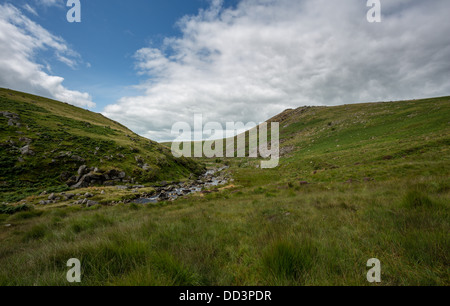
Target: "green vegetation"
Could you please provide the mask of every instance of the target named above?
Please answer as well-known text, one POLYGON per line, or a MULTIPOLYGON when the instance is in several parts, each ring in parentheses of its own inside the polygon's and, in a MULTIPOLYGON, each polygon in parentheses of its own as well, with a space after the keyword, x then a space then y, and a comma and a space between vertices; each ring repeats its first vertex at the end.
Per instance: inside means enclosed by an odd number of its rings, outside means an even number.
MULTIPOLYGON (((273 119, 280 122, 283 155, 278 168, 265 170, 257 168, 261 160, 248 158, 199 160, 210 166, 230 165, 229 172, 235 180, 211 193, 191 195, 172 202, 144 205, 133 204, 99 205, 87 208, 65 202, 11 215, 0 212, 0 285, 69 285, 65 279, 68 258, 79 258, 82 265, 82 285, 371 285, 366 281, 367 259, 378 258, 382 264, 382 285, 450 285, 450 220, 449 216, 450 184, 449 175, 450 97, 414 101, 306 108, 286 111, 273 119)), ((130 191, 96 187, 78 191, 94 193, 92 199, 98 201, 120 200, 129 195, 130 191)), ((25 199, 32 205, 41 198, 36 196, 25 199)))
POLYGON ((13 115, 4 116, 0 113, 0 202, 15 202, 28 196, 38 194, 45 190, 49 192, 59 192, 67 190, 66 181, 72 176, 76 176, 79 166, 97 167, 105 171, 115 169, 126 172, 128 179, 141 183, 146 183, 164 180, 178 180, 189 176, 192 172, 199 173, 204 169, 193 161, 185 158, 174 158, 167 148, 137 135, 120 124, 95 113, 63 103, 40 97, 4 89, 0 89, 0 112, 7 112, 13 115), (28 145, 28 151, 20 151, 28 145))
POLYGON ((0 214, 9 214, 11 215, 16 213, 30 210, 31 208, 30 206, 22 204, 23 205, 18 205, 14 206, 2 204, 0 206, 0 214))

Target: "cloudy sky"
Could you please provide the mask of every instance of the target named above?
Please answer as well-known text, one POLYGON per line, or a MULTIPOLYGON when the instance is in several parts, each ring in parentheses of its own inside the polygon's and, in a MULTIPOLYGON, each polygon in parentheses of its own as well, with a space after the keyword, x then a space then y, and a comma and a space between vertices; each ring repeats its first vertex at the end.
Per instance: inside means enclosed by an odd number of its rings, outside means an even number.
POLYGON ((202 114, 205 121, 218 121, 224 125, 227 121, 261 122, 285 109, 305 105, 334 105, 350 103, 408 99, 450 95, 450 23, 448 19, 450 0, 381 0, 382 23, 369 23, 366 17, 368 9, 365 0, 254 0, 228 1, 184 0, 82 1, 82 23, 70 24, 66 19, 67 8, 63 0, 0 1, 0 86, 34 93, 64 101, 99 112, 126 125, 137 133, 155 140, 167 140, 177 137, 170 134, 173 123, 179 121, 192 122, 195 114, 202 114))

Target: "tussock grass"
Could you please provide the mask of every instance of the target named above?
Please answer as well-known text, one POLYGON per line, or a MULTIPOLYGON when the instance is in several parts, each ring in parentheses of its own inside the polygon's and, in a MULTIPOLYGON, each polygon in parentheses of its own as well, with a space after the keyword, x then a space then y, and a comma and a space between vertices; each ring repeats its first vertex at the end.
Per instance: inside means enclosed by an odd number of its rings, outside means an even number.
POLYGON ((288 241, 278 241, 272 244, 264 253, 262 257, 263 266, 268 273, 275 278, 275 282, 286 280, 290 280, 302 282, 306 278, 308 277, 308 273, 315 263, 317 255, 317 249, 310 240, 305 240, 295 243, 288 241))
MULTIPOLYGON (((258 170, 259 161, 245 158, 212 160, 200 160, 212 165, 221 162, 230 164, 229 174, 234 178, 233 186, 208 195, 197 194, 171 202, 164 202, 153 205, 120 205, 88 209, 77 207, 47 209, 42 215, 28 218, 0 214, 0 224, 9 223, 0 233, 0 285, 69 285, 65 279, 67 259, 79 258, 82 265, 82 285, 372 285, 366 281, 367 259, 378 258, 382 265, 382 285, 450 285, 450 219, 449 212, 450 194, 448 138, 449 98, 438 98, 411 102, 340 106, 335 108, 310 108, 305 111, 293 110, 281 121, 283 145, 295 146, 294 150, 282 158, 278 169, 258 170)), ((99 190, 92 190, 97 201, 99 190)), ((127 196, 121 192, 111 197, 127 196)))

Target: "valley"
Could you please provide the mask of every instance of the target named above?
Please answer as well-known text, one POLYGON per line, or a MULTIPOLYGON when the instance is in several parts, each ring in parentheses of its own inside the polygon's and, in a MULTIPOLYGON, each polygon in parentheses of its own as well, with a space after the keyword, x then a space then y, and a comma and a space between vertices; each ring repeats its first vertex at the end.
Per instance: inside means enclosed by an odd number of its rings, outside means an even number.
POLYGON ((395 102, 354 104, 331 107, 302 107, 288 110, 269 120, 280 124, 280 162, 278 168, 260 169, 261 158, 173 158, 168 147, 140 137, 119 124, 101 116, 57 102, 22 93, 0 90, 1 163, 0 262, 0 285, 66 285, 66 263, 69 258, 78 258, 82 265, 82 285, 368 285, 366 262, 372 258, 380 259, 382 266, 382 285, 449 285, 450 223, 449 209, 450 197, 450 97, 395 102))

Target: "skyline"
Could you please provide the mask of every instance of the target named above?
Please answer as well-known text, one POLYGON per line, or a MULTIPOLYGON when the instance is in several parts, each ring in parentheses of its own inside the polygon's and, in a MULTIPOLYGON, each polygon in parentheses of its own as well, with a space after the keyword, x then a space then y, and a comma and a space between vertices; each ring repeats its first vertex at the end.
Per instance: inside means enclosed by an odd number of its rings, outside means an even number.
POLYGON ((350 0, 338 3, 328 1, 254 0, 232 1, 145 1, 137 0, 130 3, 81 0, 82 23, 69 23, 66 19, 67 8, 64 0, 0 1, 0 86, 53 98, 98 112, 129 127, 138 134, 157 141, 170 140, 170 127, 177 121, 192 122, 195 113, 203 113, 206 121, 229 122, 261 122, 286 109, 307 105, 333 105, 380 101, 400 100, 449 95, 450 53, 449 23, 445 21, 450 4, 445 0, 420 1, 414 0, 382 1, 382 23, 368 23, 366 19, 367 7, 365 1, 350 0))

